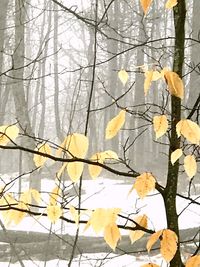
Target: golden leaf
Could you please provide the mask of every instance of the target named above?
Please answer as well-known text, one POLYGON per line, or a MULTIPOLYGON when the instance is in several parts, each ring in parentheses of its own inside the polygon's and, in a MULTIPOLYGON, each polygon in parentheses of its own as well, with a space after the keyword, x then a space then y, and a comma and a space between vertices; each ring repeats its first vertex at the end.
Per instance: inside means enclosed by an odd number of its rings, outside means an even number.
POLYGON ((161 267, 159 265, 151 263, 147 263, 149 264, 145 264, 139 267, 161 267))
POLYGON ((146 71, 145 74, 144 88, 144 92, 145 96, 146 96, 150 88, 153 77, 153 72, 151 69, 150 71, 146 71))
POLYGON ((156 139, 157 139, 165 134, 168 128, 168 123, 166 115, 161 115, 159 116, 154 116, 153 121, 154 130, 156 134, 156 139))
POLYGON ((165 71, 164 75, 168 85, 168 87, 170 94, 180 98, 183 99, 184 95, 184 87, 182 79, 179 76, 176 72, 169 71, 165 71))
MULTIPOLYGON (((36 167, 40 167, 44 165, 45 161, 46 162, 48 158, 37 154, 35 154, 33 159, 36 166, 36 167)), ((36 148, 36 151, 38 151, 42 153, 49 154, 49 155, 51 154, 51 150, 50 146, 46 143, 44 143, 40 145, 36 148)))
MULTIPOLYGON (((103 152, 98 152, 93 155, 90 159, 92 161, 98 162, 102 164, 103 164, 105 160, 118 159, 117 153, 111 150, 107 150, 103 152)), ((88 165, 89 172, 91 177, 94 179, 99 176, 102 170, 102 167, 100 166, 94 165, 90 164, 92 165, 88 165)))
MULTIPOLYGON (((145 232, 141 230, 134 230, 136 231, 131 231, 129 232, 129 236, 131 240, 131 242, 132 244, 139 239, 145 234, 145 232)), ((141 215, 139 216, 135 218, 134 217, 134 221, 138 223, 141 226, 145 228, 147 227, 147 216, 145 215, 141 215)))
POLYGON ((156 181, 153 175, 150 173, 144 172, 146 173, 141 174, 140 176, 136 177, 136 180, 133 186, 133 189, 135 189, 140 198, 144 198, 149 192, 155 189, 155 185, 156 181))
POLYGON ((125 85, 127 83, 129 76, 127 72, 123 69, 118 72, 118 76, 123 85, 125 85))
MULTIPOLYGON (((102 167, 101 166, 93 165, 88 165, 88 168, 90 175, 92 178, 93 179, 97 178, 100 174, 102 170, 102 167)), ((105 159, 102 158, 102 154, 100 153, 96 153, 89 159, 92 161, 98 162, 103 164, 103 160, 105 159)))
POLYGON ((105 139, 106 137, 106 139, 110 139, 117 135, 117 134, 124 124, 125 120, 125 116, 126 112, 125 110, 121 110, 117 116, 116 116, 108 122, 106 129, 105 139))
POLYGON ((67 164, 67 171, 70 178, 73 182, 77 182, 79 180, 82 173, 83 172, 84 164, 83 162, 71 162, 67 164))
POLYGON ((79 217, 78 210, 76 210, 71 204, 70 206, 70 210, 69 208, 72 217, 77 225, 78 225, 79 221, 79 217))
POLYGON ((157 242, 159 238, 162 234, 163 230, 160 230, 158 231, 150 236, 150 237, 147 243, 146 247, 148 252, 150 252, 151 249, 153 245, 157 242))
POLYGON ((62 210, 60 206, 56 205, 48 205, 47 208, 47 215, 49 219, 53 224, 59 219, 62 214, 62 210))
POLYGON ((192 142, 190 143, 195 144, 199 145, 200 143, 200 129, 199 125, 198 125, 194 122, 188 119, 183 119, 179 121, 176 126, 176 131, 179 138, 181 134, 182 135, 188 140, 186 141, 192 142))
POLYGON ((18 127, 14 125, 5 125, 0 127, 0 145, 3 145, 4 146, 8 144, 11 140, 13 141, 18 137, 19 131, 18 127))
POLYGON ((28 191, 30 191, 32 199, 34 199, 36 202, 37 203, 39 204, 41 201, 41 196, 39 191, 35 189, 31 189, 28 191))
POLYGON ((61 167, 57 173, 57 174, 56 176, 59 180, 61 176, 67 166, 68 163, 66 161, 61 167))
POLYGON ((194 155, 187 155, 184 159, 184 168, 186 173, 190 179, 194 176, 195 176, 195 175, 197 171, 197 165, 196 160, 194 155))
POLYGON ((162 78, 162 76, 160 72, 158 71, 153 71, 152 80, 152 81, 156 81, 161 78, 162 78))
POLYGON ((146 15, 147 12, 152 2, 152 0, 140 0, 140 3, 144 13, 146 15))
POLYGON ((177 5, 177 0, 168 0, 165 5, 165 7, 166 9, 170 9, 177 5))
POLYGON ((61 193, 61 189, 57 186, 55 186, 49 195, 49 202, 51 206, 55 206, 57 203, 58 197, 59 197, 61 193))
MULTIPOLYGON (((9 215, 9 222, 7 223, 11 223, 13 221, 16 225, 20 223, 26 215, 26 212, 21 211, 17 210, 10 210, 9 215)), ((21 203, 18 203, 17 207, 16 205, 15 207, 23 210, 27 210, 27 206, 23 203, 19 202, 21 203)))
POLYGON ((112 223, 114 224, 110 224, 105 227, 104 232, 104 239, 109 246, 110 246, 114 251, 116 247, 118 242, 121 237, 121 235, 119 229, 116 224, 117 223, 112 223))
POLYGON ((74 157, 83 158, 86 156, 88 149, 89 144, 88 139, 85 135, 77 133, 73 133, 73 134, 67 136, 66 140, 65 141, 65 146, 64 148, 68 151, 68 155, 71 157, 74 157))
POLYGON ((182 155, 183 154, 182 149, 177 149, 171 153, 171 162, 173 166, 174 164, 182 155))
POLYGON ((177 250, 177 246, 178 238, 176 234, 176 233, 171 230, 167 229, 164 229, 162 234, 161 245, 161 249, 160 247, 161 254, 166 261, 169 262, 171 261, 175 254, 177 250))
POLYGON ((191 257, 186 261, 186 263, 185 267, 199 267, 200 265, 200 255, 196 255, 191 257))

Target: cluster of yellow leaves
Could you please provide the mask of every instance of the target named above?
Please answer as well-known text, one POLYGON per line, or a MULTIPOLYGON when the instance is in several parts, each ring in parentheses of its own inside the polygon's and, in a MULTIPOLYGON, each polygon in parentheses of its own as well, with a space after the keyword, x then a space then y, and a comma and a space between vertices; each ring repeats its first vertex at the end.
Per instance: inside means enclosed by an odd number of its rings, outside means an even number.
POLYGON ((114 251, 116 247, 118 242, 121 237, 121 235, 118 227, 116 223, 118 213, 122 210, 119 208, 112 208, 108 209, 98 208, 93 211, 91 216, 85 228, 86 229, 90 226, 91 226, 97 235, 99 232, 104 231, 104 239, 109 246, 110 246, 114 251))
POLYGON ((159 238, 161 238, 160 245, 160 250, 161 254, 166 261, 169 262, 171 261, 175 254, 177 249, 177 244, 178 240, 177 236, 174 231, 167 229, 163 229, 165 230, 160 230, 155 233, 151 235, 147 243, 147 250, 149 253, 153 245, 157 242, 159 238))
MULTIPOLYGON (((40 167, 44 165, 45 161, 46 162, 48 158, 37 154, 35 154, 33 159, 36 166, 36 167, 40 167)), ((36 149, 36 151, 46 154, 51 155, 51 150, 50 146, 46 143, 43 143, 39 145, 36 149)))
POLYGON ((116 116, 108 122, 105 133, 105 137, 106 139, 110 139, 117 135, 117 134, 124 124, 125 120, 126 111, 125 110, 121 110, 117 116, 116 116))
POLYGON ((139 176, 136 177, 136 180, 134 184, 130 190, 128 194, 129 194, 135 189, 138 195, 141 199, 147 196, 147 194, 151 192, 151 191, 155 189, 156 180, 154 176, 150 173, 147 172, 143 173, 139 176))
MULTIPOLYGON (((140 3, 144 13, 146 15, 151 4, 152 4, 152 0, 140 0, 140 3)), ((165 3, 165 8, 168 9, 170 9, 177 5, 177 1, 179 0, 167 0, 166 5, 165 3)))
MULTIPOLYGON (((129 232, 129 236, 131 240, 132 245, 135 241, 136 241, 140 239, 145 233, 144 231, 140 230, 134 230, 136 231, 131 231, 129 232)), ((141 215, 139 216, 135 218, 134 217, 134 221, 140 225, 141 226, 145 228, 147 227, 147 216, 145 215, 141 215)), ((131 225, 134 226, 134 223, 131 225)))
MULTIPOLYGON (((118 158, 118 154, 117 156, 116 152, 109 150, 105 150, 107 151, 99 152, 95 153, 90 159, 92 161, 100 163, 104 164, 105 160, 117 160, 118 158)), ((90 175, 93 179, 94 179, 99 176, 102 170, 102 168, 101 166, 93 165, 89 165, 88 167, 90 175)))
POLYGON ((187 139, 187 141, 192 142, 190 143, 199 145, 200 143, 200 129, 199 125, 192 121, 188 119, 183 119, 179 121, 176 126, 176 131, 179 138, 181 135, 187 139))
POLYGON ((186 263, 185 267, 199 267, 200 265, 200 255, 196 255, 194 256, 189 258, 186 262, 186 263))
POLYGON ((19 201, 18 201, 13 197, 11 193, 9 193, 4 196, 0 199, 0 204, 1 206, 10 207, 11 209, 3 211, 2 210, 2 214, 4 221, 4 222, 6 225, 10 225, 11 223, 18 224, 21 222, 26 215, 26 211, 30 210, 28 205, 32 203, 33 200, 37 202, 37 204, 39 204, 41 200, 41 198, 40 194, 37 190, 33 189, 29 189, 21 194, 19 201), (11 207, 16 208, 16 209, 12 209, 11 207), (21 210, 17 210, 17 209, 19 209, 21 210))
MULTIPOLYGON (((188 155, 184 157, 184 168, 186 173, 190 179, 197 173, 197 163, 194 155, 188 155)), ((171 156, 171 160, 172 166, 183 154, 183 153, 182 149, 176 149, 176 150, 172 152, 171 156)))
POLYGON ((19 128, 15 125, 3 125, 5 126, 0 126, 0 145, 3 145, 4 146, 8 144, 11 140, 14 141, 18 136, 19 132, 19 128))
POLYGON ((144 91, 145 96, 146 96, 150 88, 152 81, 155 81, 161 78, 165 79, 168 85, 168 89, 171 95, 173 95, 182 99, 183 99, 184 95, 184 87, 182 79, 179 76, 176 72, 170 71, 166 68, 164 68, 160 72, 153 70, 146 70, 145 72, 144 91))
MULTIPOLYGON (((57 152, 57 156, 61 156, 62 151, 66 153, 69 158, 84 158, 86 155, 88 150, 89 144, 88 138, 85 135, 77 133, 73 133, 73 134, 67 136, 61 145, 57 152)), ((83 162, 72 162, 68 163, 64 163, 58 174, 58 179, 62 173, 65 169, 65 167, 70 178, 73 182, 77 182, 79 179, 83 171, 84 166, 83 162)))
POLYGON ((118 72, 118 76, 123 85, 125 85, 127 83, 129 76, 127 72, 123 69, 118 72))

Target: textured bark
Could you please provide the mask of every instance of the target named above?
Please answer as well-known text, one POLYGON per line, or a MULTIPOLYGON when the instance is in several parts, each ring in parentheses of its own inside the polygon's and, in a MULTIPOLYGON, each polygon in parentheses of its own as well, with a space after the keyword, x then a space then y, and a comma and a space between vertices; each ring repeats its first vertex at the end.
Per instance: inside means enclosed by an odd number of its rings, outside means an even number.
MULTIPOLYGON (((169 152, 168 163, 168 169, 167 182, 166 187, 164 191, 164 198, 167 220, 168 229, 173 230, 177 235, 179 240, 179 234, 178 217, 176 209, 176 199, 178 180, 179 164, 178 160, 173 166, 170 160, 172 152, 180 147, 180 138, 177 137, 176 130, 176 126, 177 122, 181 120, 181 102, 180 98, 173 96, 171 98, 171 131, 169 152)), ((178 2, 177 6, 174 7, 174 15, 175 37, 174 59, 173 66, 173 71, 177 73, 182 78, 182 72, 184 57, 184 49, 185 31, 184 27, 185 23, 185 16, 186 12, 185 5, 185 1, 183 0, 178 2)), ((178 243, 177 251, 174 257, 170 263, 170 267, 179 267, 184 266, 181 259, 180 248, 180 244, 178 243)))

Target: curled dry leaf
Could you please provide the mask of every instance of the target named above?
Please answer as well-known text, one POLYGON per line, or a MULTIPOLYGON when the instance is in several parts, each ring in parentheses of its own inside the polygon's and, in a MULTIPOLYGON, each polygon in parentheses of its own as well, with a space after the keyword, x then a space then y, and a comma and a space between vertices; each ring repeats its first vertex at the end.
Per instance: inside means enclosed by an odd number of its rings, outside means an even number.
POLYGON ((124 124, 125 120, 126 111, 125 110, 121 110, 117 116, 116 116, 108 122, 105 133, 105 137, 106 139, 110 139, 117 135, 117 134, 124 124))
POLYGON ((123 69, 118 72, 118 76, 123 85, 125 85, 127 83, 129 76, 127 72, 123 69))
POLYGON ((152 0, 140 0, 140 3, 144 13, 146 15, 149 8, 152 2, 152 0))
POLYGON ((166 115, 161 115, 159 116, 154 116, 153 121, 154 130, 156 134, 156 139, 157 139, 165 134, 168 128, 168 123, 166 115))
POLYGON ((168 0, 165 5, 166 10, 167 9, 170 9, 177 5, 178 1, 177 3, 177 0, 168 0))
POLYGON ((196 175, 197 171, 197 165, 196 160, 194 155, 187 155, 184 159, 184 168, 186 173, 190 179, 194 176, 196 175))
POLYGON ((175 162, 181 157, 183 153, 182 149, 176 149, 176 150, 172 152, 171 157, 171 162, 173 166, 175 162))
POLYGON ((167 82, 168 86, 168 87, 170 94, 180 98, 183 99, 184 95, 184 87, 182 79, 181 79, 177 73, 170 71, 164 71, 164 76, 167 82))
POLYGON ((176 126, 176 131, 179 138, 182 134, 187 140, 187 141, 192 142, 190 143, 199 145, 200 143, 200 129, 199 125, 192 121, 188 119, 183 119, 179 121, 176 126))

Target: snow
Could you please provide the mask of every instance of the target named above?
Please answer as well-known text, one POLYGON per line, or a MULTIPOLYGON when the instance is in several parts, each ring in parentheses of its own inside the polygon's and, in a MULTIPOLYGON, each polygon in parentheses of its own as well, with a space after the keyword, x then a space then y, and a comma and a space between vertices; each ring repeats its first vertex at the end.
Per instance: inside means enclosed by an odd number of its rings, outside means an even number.
MULTIPOLYGON (((158 230, 166 227, 166 220, 163 200, 156 190, 142 200, 138 198, 137 194, 133 191, 129 196, 128 193, 132 186, 131 184, 127 185, 121 180, 117 181, 101 177, 95 180, 83 180, 83 187, 84 193, 82 197, 82 208, 92 209, 101 207, 102 208, 110 208, 117 207, 122 209, 123 214, 133 213, 137 216, 145 213, 149 219, 149 227, 157 231, 158 230)), ((151 262, 161 264, 162 258, 158 255, 155 257, 142 256, 136 258, 130 255, 125 255, 121 256, 112 254, 107 255, 108 254, 98 254, 82 255, 81 261, 81 265, 79 265, 79 259, 74 259, 73 267, 82 266, 86 267, 93 266, 100 266, 104 261, 103 266, 131 266, 138 267, 146 263, 151 262)), ((60 220, 53 227, 47 217, 32 217, 28 216, 19 225, 11 225, 8 229, 27 231, 45 232, 48 233, 50 228, 53 232, 60 233, 65 233, 66 232, 75 236, 76 226, 63 223, 62 225, 60 220)), ((180 229, 185 229, 193 227, 198 227, 200 224, 200 206, 192 204, 188 206, 188 201, 177 197, 177 207, 178 213, 181 213, 179 220, 180 229)), ((56 183, 52 180, 43 179, 42 184, 42 190, 51 192, 56 183)), ((66 266, 66 261, 55 260, 47 262, 46 267, 51 266, 57 266, 61 267, 66 266)), ((96 235, 93 230, 89 228, 87 231, 83 232, 84 226, 80 228, 80 234, 86 236, 92 236, 96 235)), ((44 266, 44 263, 35 261, 34 262, 24 261, 25 266, 29 267, 36 266, 44 266)), ((13 267, 17 267, 21 265, 18 263, 6 265, 8 263, 0 263, 0 267, 10 266, 13 267)), ((48 201, 48 194, 44 194, 42 197, 46 204, 48 201)), ((12 188, 12 192, 18 189, 18 185, 15 184, 12 188)), ((77 198, 70 203, 75 206, 77 205, 77 198)), ((23 189, 27 189, 27 184, 23 182, 23 189)), ((122 234, 128 234, 124 230, 122 234)), ((167 266, 163 262, 161 266, 167 266)), ((200 197, 196 200, 200 202, 200 197)), ((66 184, 70 184, 68 181, 66 184)))

